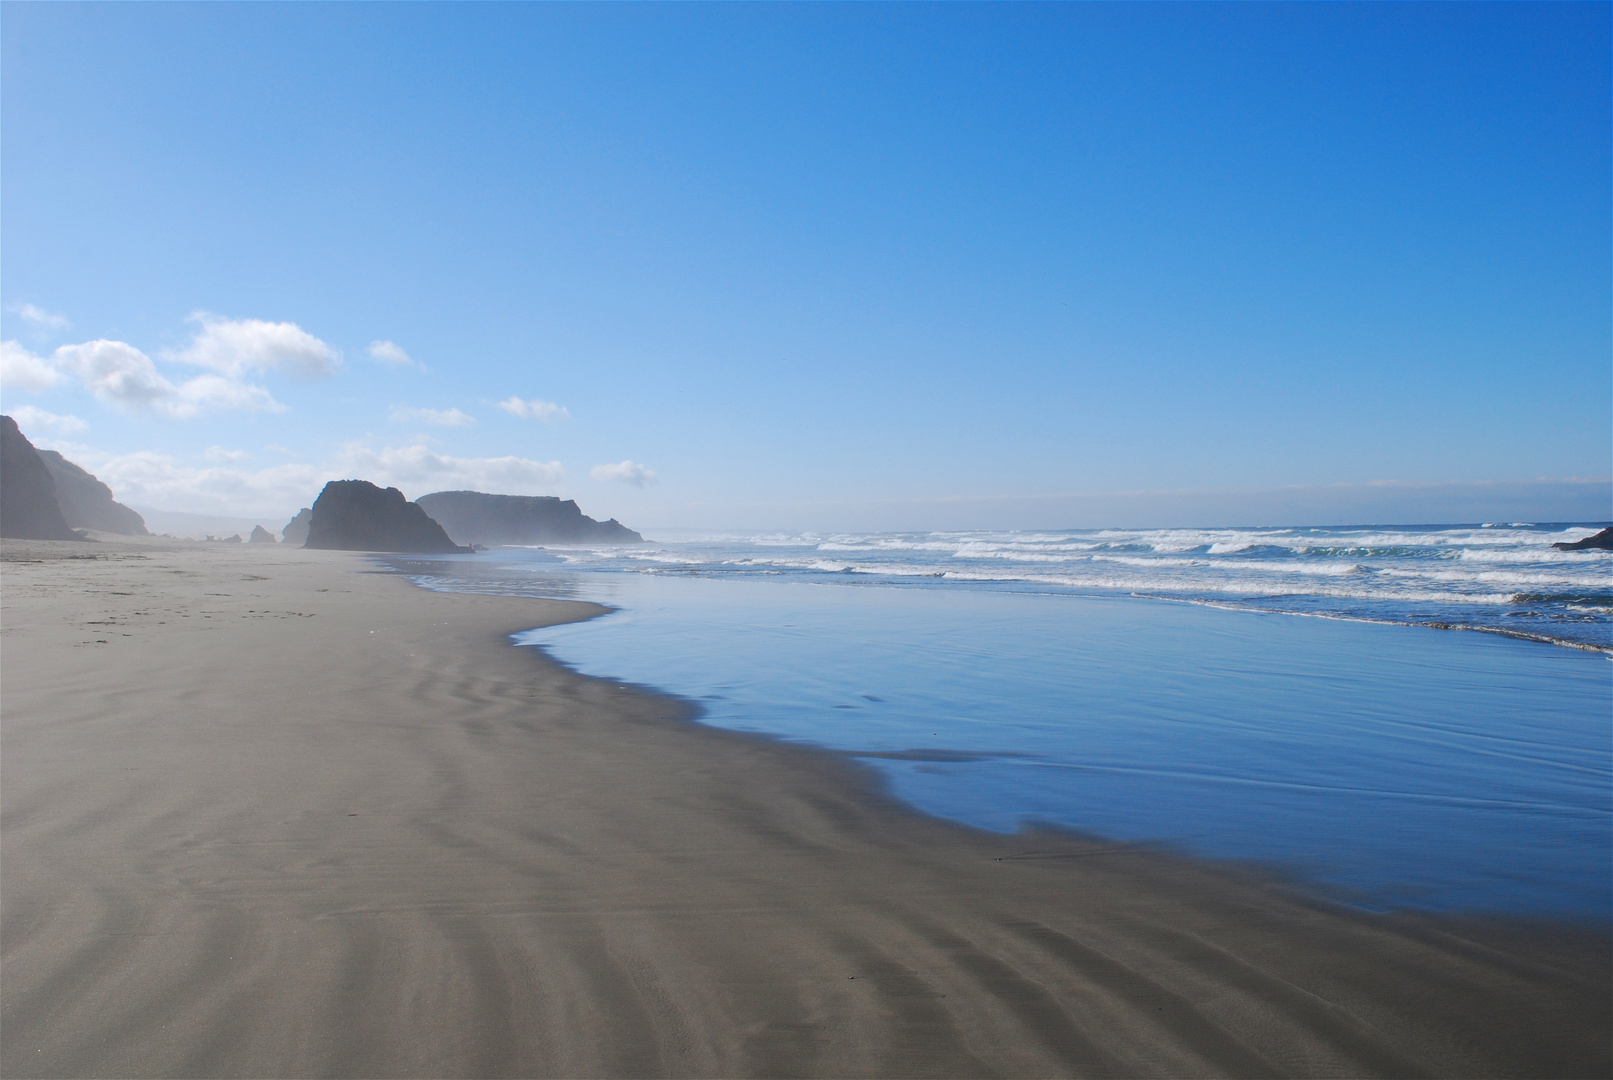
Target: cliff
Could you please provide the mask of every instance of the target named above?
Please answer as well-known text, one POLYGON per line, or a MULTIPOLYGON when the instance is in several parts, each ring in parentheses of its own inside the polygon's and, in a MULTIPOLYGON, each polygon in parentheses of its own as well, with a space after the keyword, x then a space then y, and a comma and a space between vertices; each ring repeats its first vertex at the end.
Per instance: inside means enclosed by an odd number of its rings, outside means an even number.
POLYGON ((311 508, 302 508, 287 524, 282 531, 282 543, 304 546, 309 536, 309 526, 311 518, 311 508))
POLYGON ((125 535, 149 535, 144 520, 139 513, 115 501, 111 489, 93 475, 55 451, 43 450, 37 452, 54 481, 56 497, 64 517, 70 527, 92 529, 125 535))
POLYGON ((1597 533, 1574 542, 1558 543, 1553 544, 1554 548, 1561 551, 1596 550, 1613 550, 1613 527, 1603 529, 1597 533))
POLYGON ((602 523, 583 514, 575 502, 554 497, 507 496, 470 491, 445 491, 422 496, 417 502, 459 543, 489 546, 551 544, 599 544, 610 545, 642 543, 643 537, 612 519, 602 523))
POLYGON ((0 536, 16 538, 73 540, 81 538, 69 527, 57 499, 53 477, 37 451, 10 416, 0 416, 0 536))
POLYGON ((442 527, 417 504, 408 502, 398 488, 383 489, 367 481, 348 480, 328 482, 311 509, 307 548, 387 552, 432 553, 464 552, 471 550, 454 544, 442 527))

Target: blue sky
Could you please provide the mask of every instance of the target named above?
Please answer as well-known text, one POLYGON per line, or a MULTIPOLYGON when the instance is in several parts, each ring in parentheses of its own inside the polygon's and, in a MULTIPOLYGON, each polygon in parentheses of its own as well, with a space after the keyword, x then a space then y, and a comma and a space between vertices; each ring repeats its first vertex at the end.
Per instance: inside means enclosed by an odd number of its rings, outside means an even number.
POLYGON ((410 497, 449 487, 568 495, 591 513, 651 527, 870 528, 1441 521, 1458 516, 1592 519, 1613 516, 1613 161, 1609 5, 1007 6, 6 5, 0 5, 0 318, 7 347, 3 404, 35 439, 82 461, 137 506, 275 518, 308 503, 325 479, 352 474, 399 485, 410 497))

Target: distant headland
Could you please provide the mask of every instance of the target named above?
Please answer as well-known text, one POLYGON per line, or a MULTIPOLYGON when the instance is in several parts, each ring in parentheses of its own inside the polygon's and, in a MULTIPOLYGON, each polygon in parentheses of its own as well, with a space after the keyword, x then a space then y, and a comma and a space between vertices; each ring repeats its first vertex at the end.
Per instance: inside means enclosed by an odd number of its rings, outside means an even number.
POLYGON ((442 491, 422 496, 416 501, 458 543, 484 546, 562 544, 590 544, 613 545, 642 543, 644 537, 613 519, 601 522, 583 514, 575 501, 549 496, 519 496, 490 494, 473 491, 442 491))

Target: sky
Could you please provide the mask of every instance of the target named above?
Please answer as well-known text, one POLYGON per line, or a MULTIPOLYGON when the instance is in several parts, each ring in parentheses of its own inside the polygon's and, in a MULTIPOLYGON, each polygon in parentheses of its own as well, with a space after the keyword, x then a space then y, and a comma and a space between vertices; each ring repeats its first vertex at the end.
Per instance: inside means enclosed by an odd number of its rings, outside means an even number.
POLYGON ((0 404, 34 441, 85 465, 136 507, 261 518, 275 528, 335 477, 363 477, 419 495, 454 488, 575 497, 586 513, 652 529, 928 529, 1613 519, 1613 38, 1609 4, 1178 5, 114 5, 0 3, 0 404))

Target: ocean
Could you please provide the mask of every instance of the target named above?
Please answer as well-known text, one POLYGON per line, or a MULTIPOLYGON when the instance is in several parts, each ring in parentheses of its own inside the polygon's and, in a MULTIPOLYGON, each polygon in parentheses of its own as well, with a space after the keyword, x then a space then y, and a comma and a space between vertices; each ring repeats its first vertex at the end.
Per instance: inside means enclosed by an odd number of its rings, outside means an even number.
POLYGON ((427 588, 590 599, 615 609, 600 620, 519 634, 518 639, 589 675, 653 687, 696 703, 702 722, 843 751, 879 770, 894 795, 931 814, 1002 832, 1037 823, 1219 859, 1257 864, 1361 907, 1515 914, 1608 922, 1613 905, 1613 555, 1554 551, 1552 543, 1589 534, 1594 526, 1496 523, 1429 527, 666 536, 634 548, 505 548, 473 555, 386 560, 427 588))

